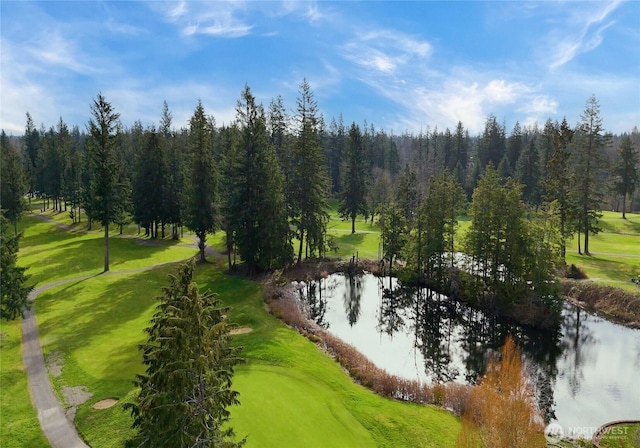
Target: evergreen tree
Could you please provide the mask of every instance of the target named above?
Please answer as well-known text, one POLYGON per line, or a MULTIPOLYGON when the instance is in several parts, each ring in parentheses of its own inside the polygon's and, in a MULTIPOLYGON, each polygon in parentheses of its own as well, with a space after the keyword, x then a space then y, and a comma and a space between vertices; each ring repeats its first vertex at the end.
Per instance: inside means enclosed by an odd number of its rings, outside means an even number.
POLYGON ((5 217, 13 224, 15 234, 17 235, 17 224, 24 212, 26 206, 24 196, 27 188, 23 167, 18 154, 3 130, 0 135, 0 208, 5 217))
POLYGON ((541 194, 543 197, 546 193, 544 190, 545 186, 544 181, 547 177, 547 169, 549 161, 551 158, 554 151, 554 140, 557 134, 557 122, 555 123, 549 118, 545 123, 545 125, 542 131, 536 140, 538 153, 540 158, 539 164, 540 170, 541 186, 542 190, 541 194))
POLYGON ((24 144, 24 162, 26 178, 27 178, 28 190, 31 193, 35 193, 39 188, 37 176, 37 163, 40 150, 40 134, 35 126, 31 116, 28 111, 26 114, 27 121, 23 140, 24 144))
POLYGON ((166 168, 164 155, 161 146, 161 137, 153 128, 145 133, 143 151, 138 155, 136 167, 136 178, 134 184, 133 196, 134 220, 146 229, 146 234, 154 238, 158 238, 158 227, 164 214, 166 187, 168 172, 166 168))
POLYGON ((392 202, 383 206, 381 214, 380 223, 383 260, 389 263, 389 275, 391 275, 394 261, 399 258, 406 243, 407 237, 405 224, 404 222, 402 209, 392 202))
POLYGON ((474 192, 470 210, 472 223, 465 237, 465 253, 473 259, 473 270, 483 284, 477 288, 484 293, 487 287, 492 297, 510 301, 514 300, 513 294, 499 294, 507 291, 502 286, 510 286, 511 281, 522 283, 522 255, 525 250, 525 234, 523 220, 524 209, 520 199, 521 187, 510 178, 503 186, 495 169, 489 163, 474 192))
POLYGON ((511 177, 512 172, 512 168, 508 158, 506 154, 505 154, 502 159, 499 165, 498 166, 497 171, 499 175, 502 179, 506 179, 511 177))
POLYGON ((537 207, 540 203, 541 198, 539 184, 540 180, 539 163, 539 158, 536 145, 536 139, 534 136, 525 147, 517 161, 515 172, 515 177, 518 182, 523 185, 523 200, 527 203, 537 207))
POLYGON ((396 194, 396 202, 402 211, 405 223, 410 230, 418 213, 418 209, 420 204, 420 192, 416 174, 412 167, 408 164, 406 164, 399 178, 396 194))
POLYGON ((85 209, 91 218, 100 222, 104 228, 104 272, 109 271, 109 224, 116 221, 123 209, 127 199, 126 190, 119 177, 120 168, 116 155, 119 114, 114 111, 112 105, 106 100, 102 94, 98 94, 91 107, 92 118, 88 122, 89 136, 87 151, 89 166, 89 185, 85 209))
POLYGON ((481 171, 491 162, 494 167, 498 166, 506 154, 506 148, 505 131, 504 126, 500 125, 494 115, 490 115, 485 122, 485 128, 478 141, 478 159, 481 171))
POLYGON ((162 213, 162 221, 172 225, 172 239, 178 239, 178 228, 182 225, 184 214, 185 189, 184 158, 177 142, 176 136, 172 129, 172 116, 169 110, 168 103, 164 101, 159 131, 161 138, 161 142, 162 152, 165 158, 166 176, 164 187, 162 213))
POLYGON ((606 144, 600 113, 600 106, 595 96, 591 96, 587 102, 574 138, 574 152, 573 173, 575 180, 575 189, 578 208, 578 216, 579 228, 584 235, 584 253, 589 256, 589 234, 599 232, 598 222, 603 194, 604 160, 603 154, 606 144))
POLYGON ((64 174, 63 195, 66 203, 68 202, 70 207, 69 216, 74 224, 80 220, 80 211, 83 189, 82 176, 85 164, 84 152, 81 147, 81 137, 78 127, 74 126, 71 131, 71 142, 64 164, 64 174))
POLYGON ((319 141, 319 129, 317 104, 306 78, 300 87, 295 120, 297 127, 297 133, 293 149, 289 188, 291 197, 291 220, 297 228, 297 235, 299 240, 298 263, 302 261, 302 254, 306 236, 306 246, 312 254, 317 253, 321 254, 324 250, 327 223, 329 218, 327 199, 329 184, 326 172, 326 162, 323 151, 319 141))
POLYGON ((614 188, 617 193, 622 195, 623 200, 622 205, 622 218, 626 220, 626 197, 632 197, 640 181, 640 175, 638 171, 638 167, 640 158, 638 149, 633 146, 631 139, 628 135, 623 138, 617 153, 617 159, 614 171, 616 178, 614 182, 614 188))
POLYGON ((561 241, 560 257, 564 262, 566 254, 566 239, 573 234, 575 229, 574 220, 576 213, 576 205, 572 186, 573 180, 571 174, 571 156, 570 147, 574 132, 569 126, 565 118, 560 125, 554 130, 553 143, 553 149, 547 164, 547 175, 543 182, 546 193, 545 199, 547 203, 554 204, 552 208, 558 218, 559 230, 561 241))
POLYGON ((0 287, 0 319, 12 320, 22 314, 24 310, 30 307, 28 300, 28 295, 34 287, 25 285, 29 277, 24 274, 26 268, 17 266, 18 242, 20 235, 16 233, 11 234, 8 230, 8 222, 3 211, 0 214, 0 276, 1 280, 0 287))
POLYGON ((345 144, 345 130, 341 114, 337 123, 333 118, 329 127, 329 139, 326 152, 327 152, 328 169, 331 182, 331 189, 332 193, 338 193, 342 191, 342 186, 341 182, 342 178, 342 161, 345 144))
POLYGON ((239 254, 246 264, 250 274, 257 269, 268 270, 284 266, 292 261, 293 255, 290 232, 283 190, 283 177, 279 167, 276 154, 267 131, 264 109, 261 105, 257 105, 249 87, 246 85, 236 109, 239 135, 234 152, 236 160, 230 163, 230 178, 225 182, 231 182, 227 208, 232 211, 230 220, 239 254))
POLYGON ((235 265, 235 254, 234 247, 236 243, 236 232, 239 228, 240 224, 240 215, 242 204, 236 202, 242 197, 236 184, 242 179, 241 164, 240 158, 238 154, 239 146, 237 142, 239 135, 237 126, 235 124, 231 126, 223 126, 220 130, 220 146, 221 150, 220 165, 221 178, 222 216, 222 226, 226 236, 226 248, 229 270, 235 265))
POLYGON ((510 167, 515 168, 518 161, 524 148, 522 129, 519 122, 517 120, 510 135, 507 140, 507 153, 506 153, 509 163, 510 167))
POLYGON ((448 268, 453 267, 454 261, 454 241, 458 222, 457 217, 464 207, 465 199, 464 191, 451 174, 446 170, 430 180, 428 192, 424 199, 419 211, 422 216, 424 232, 424 241, 420 250, 424 251, 420 258, 424 266, 418 266, 420 273, 425 272, 430 283, 441 288, 447 288, 445 281, 448 268))
POLYGON ((367 212, 366 196, 367 184, 368 162, 365 153, 364 139, 359 127, 354 123, 352 123, 349 133, 344 159, 341 201, 339 209, 340 216, 343 218, 350 218, 352 225, 352 233, 355 233, 355 220, 358 214, 363 214, 367 212))
POLYGON ((228 309, 221 306, 221 302, 211 293, 201 294, 193 278, 194 263, 191 261, 180 266, 176 275, 170 275, 170 286, 165 288, 159 304, 147 330, 148 341, 140 346, 146 371, 137 377, 135 384, 140 389, 134 403, 126 405, 134 417, 133 428, 137 430, 135 437, 128 442, 128 446, 154 448, 163 446, 180 448, 195 447, 237 447, 244 444, 244 440, 235 443, 233 430, 228 424, 230 414, 227 407, 239 404, 237 392, 231 389, 234 367, 239 361, 239 347, 229 347, 230 327, 227 317, 228 309))
POLYGON ((456 127, 456 131, 453 137, 453 170, 451 171, 459 184, 464 186, 466 182, 468 162, 469 164, 469 158, 468 154, 470 145, 468 131, 465 131, 463 124, 459 121, 456 127))
POLYGON ((186 224, 197 236, 201 262, 205 262, 205 251, 206 237, 208 233, 214 233, 219 227, 220 216, 219 211, 220 204, 217 167, 214 162, 211 145, 212 128, 206 117, 202 104, 200 100, 190 121, 189 141, 191 153, 190 183, 187 191, 186 224))

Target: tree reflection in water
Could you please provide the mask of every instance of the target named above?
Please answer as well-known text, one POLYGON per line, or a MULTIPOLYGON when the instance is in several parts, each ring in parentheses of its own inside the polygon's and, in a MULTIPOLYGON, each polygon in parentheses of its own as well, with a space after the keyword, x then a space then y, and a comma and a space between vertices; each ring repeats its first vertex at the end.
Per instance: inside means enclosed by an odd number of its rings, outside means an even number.
POLYGON ((563 359, 568 366, 568 380, 570 387, 571 396, 574 397, 580 392, 581 387, 581 383, 584 379, 584 375, 583 370, 586 365, 595 361, 592 351, 597 342, 589 326, 584 324, 585 311, 578 307, 566 307, 564 311, 564 318, 562 322, 562 328, 564 335, 562 342, 563 359))
POLYGON ((356 324, 360 315, 360 305, 362 293, 362 275, 350 273, 345 275, 345 280, 346 280, 343 298, 345 310, 350 325, 352 326, 356 324))
MULTIPOLYGON (((377 278, 379 302, 376 326, 377 333, 391 337, 400 332, 399 337, 412 337, 415 351, 420 354, 425 363, 421 368, 432 382, 444 382, 455 381, 473 384, 483 375, 492 354, 497 354, 510 333, 520 349, 524 362, 537 393, 539 406, 546 422, 554 418, 554 405, 553 391, 557 373, 556 360, 562 351, 559 332, 543 333, 532 331, 471 308, 425 288, 409 287, 390 277, 377 278)), ((361 275, 342 274, 333 276, 339 282, 330 287, 342 292, 343 305, 348 323, 352 327, 357 323, 361 313, 361 303, 363 291, 363 279, 361 275)), ((316 322, 321 322, 326 308, 326 293, 321 285, 328 283, 324 279, 310 283, 303 297, 307 302, 316 322)))

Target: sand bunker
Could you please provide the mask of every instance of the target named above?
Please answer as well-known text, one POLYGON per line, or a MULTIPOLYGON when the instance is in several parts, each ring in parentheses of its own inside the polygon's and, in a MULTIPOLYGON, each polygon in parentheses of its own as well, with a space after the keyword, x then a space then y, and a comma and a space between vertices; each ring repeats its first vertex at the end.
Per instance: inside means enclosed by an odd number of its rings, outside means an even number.
POLYGON ((92 407, 94 409, 102 410, 103 409, 107 409, 113 406, 119 401, 113 398, 108 398, 99 401, 95 403, 92 407))
POLYGON ((249 333, 253 331, 254 330, 250 327, 241 327, 233 329, 228 333, 231 335, 237 335, 249 333))

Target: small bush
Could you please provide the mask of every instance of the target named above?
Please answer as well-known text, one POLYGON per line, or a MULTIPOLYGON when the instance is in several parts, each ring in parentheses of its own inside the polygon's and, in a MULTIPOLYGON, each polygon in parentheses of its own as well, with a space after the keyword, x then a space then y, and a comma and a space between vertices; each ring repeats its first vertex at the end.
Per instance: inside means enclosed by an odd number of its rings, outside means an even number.
POLYGON ((535 403, 535 395, 530 383, 525 375, 520 354, 513 341, 509 336, 501 352, 501 361, 492 360, 480 384, 471 391, 462 420, 462 428, 457 441, 457 448, 467 448, 473 446, 485 446, 495 448, 542 448, 546 446, 541 417, 535 403))
POLYGON ((587 274, 582 269, 578 267, 574 264, 568 265, 570 266, 565 265, 561 273, 563 277, 572 279, 581 280, 588 278, 587 274))

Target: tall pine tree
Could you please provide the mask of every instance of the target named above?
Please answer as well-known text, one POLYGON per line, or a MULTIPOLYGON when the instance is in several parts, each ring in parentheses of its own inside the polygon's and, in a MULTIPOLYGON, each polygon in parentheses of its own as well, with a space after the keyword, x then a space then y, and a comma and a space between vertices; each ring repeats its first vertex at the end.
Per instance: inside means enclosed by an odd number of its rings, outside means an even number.
POLYGON ((230 189, 226 207, 230 212, 230 228, 233 232, 236 246, 250 273, 260 270, 268 270, 284 266, 292 261, 293 253, 283 190, 284 186, 283 178, 274 148, 270 141, 266 126, 265 114, 262 106, 257 104, 250 88, 246 86, 237 105, 237 123, 239 135, 232 153, 235 160, 228 161, 228 178, 224 181, 229 183, 230 189))
POLYGON ((627 134, 623 139, 618 150, 616 164, 614 170, 616 178, 614 182, 614 187, 617 193, 621 194, 623 199, 622 206, 622 218, 626 220, 626 201, 627 197, 631 197, 636 189, 640 180, 640 176, 638 168, 640 158, 638 149, 634 147, 630 137, 627 134))
POLYGON ((213 130, 205 115, 204 109, 200 100, 190 121, 189 141, 191 153, 190 183, 187 191, 186 224, 197 236, 201 262, 205 262, 205 247, 207 234, 215 232, 219 226, 220 217, 219 210, 220 204, 218 188, 218 171, 213 156, 211 144, 211 135, 213 130))
POLYGON ((344 218, 351 219, 352 227, 351 233, 355 233, 355 221, 358 214, 363 214, 367 213, 366 195, 367 189, 367 179, 369 164, 366 156, 363 136, 359 126, 352 122, 349 132, 348 139, 344 155, 344 162, 341 199, 339 210, 340 215, 344 218))
POLYGON ((90 180, 85 209, 90 211, 90 218, 98 221, 104 226, 104 272, 109 271, 109 224, 116 221, 126 202, 126 190, 120 181, 119 174, 120 168, 118 164, 116 153, 119 114, 115 112, 111 104, 106 100, 102 94, 98 94, 91 107, 92 118, 88 122, 89 136, 87 148, 87 153, 89 161, 89 176, 90 180))
POLYGON ((595 96, 591 96, 587 102, 574 136, 573 174, 575 181, 575 188, 578 207, 578 216, 579 228, 584 235, 584 253, 589 256, 589 235, 599 231, 598 220, 601 215, 601 202, 603 197, 604 159, 604 152, 606 145, 599 104, 595 96))
POLYGON ((311 253, 322 253, 325 245, 326 226, 329 218, 327 200, 329 182, 326 172, 326 162, 324 153, 319 140, 319 128, 317 104, 306 78, 300 87, 295 118, 297 136, 293 147, 292 168, 289 186, 291 190, 291 215, 292 221, 296 226, 299 240, 298 263, 301 262, 306 236, 306 246, 311 253))
POLYGON ((17 235, 17 224, 25 210, 26 205, 24 198, 27 187, 22 163, 18 154, 3 130, 0 135, 0 208, 5 216, 13 225, 15 234, 17 235))

